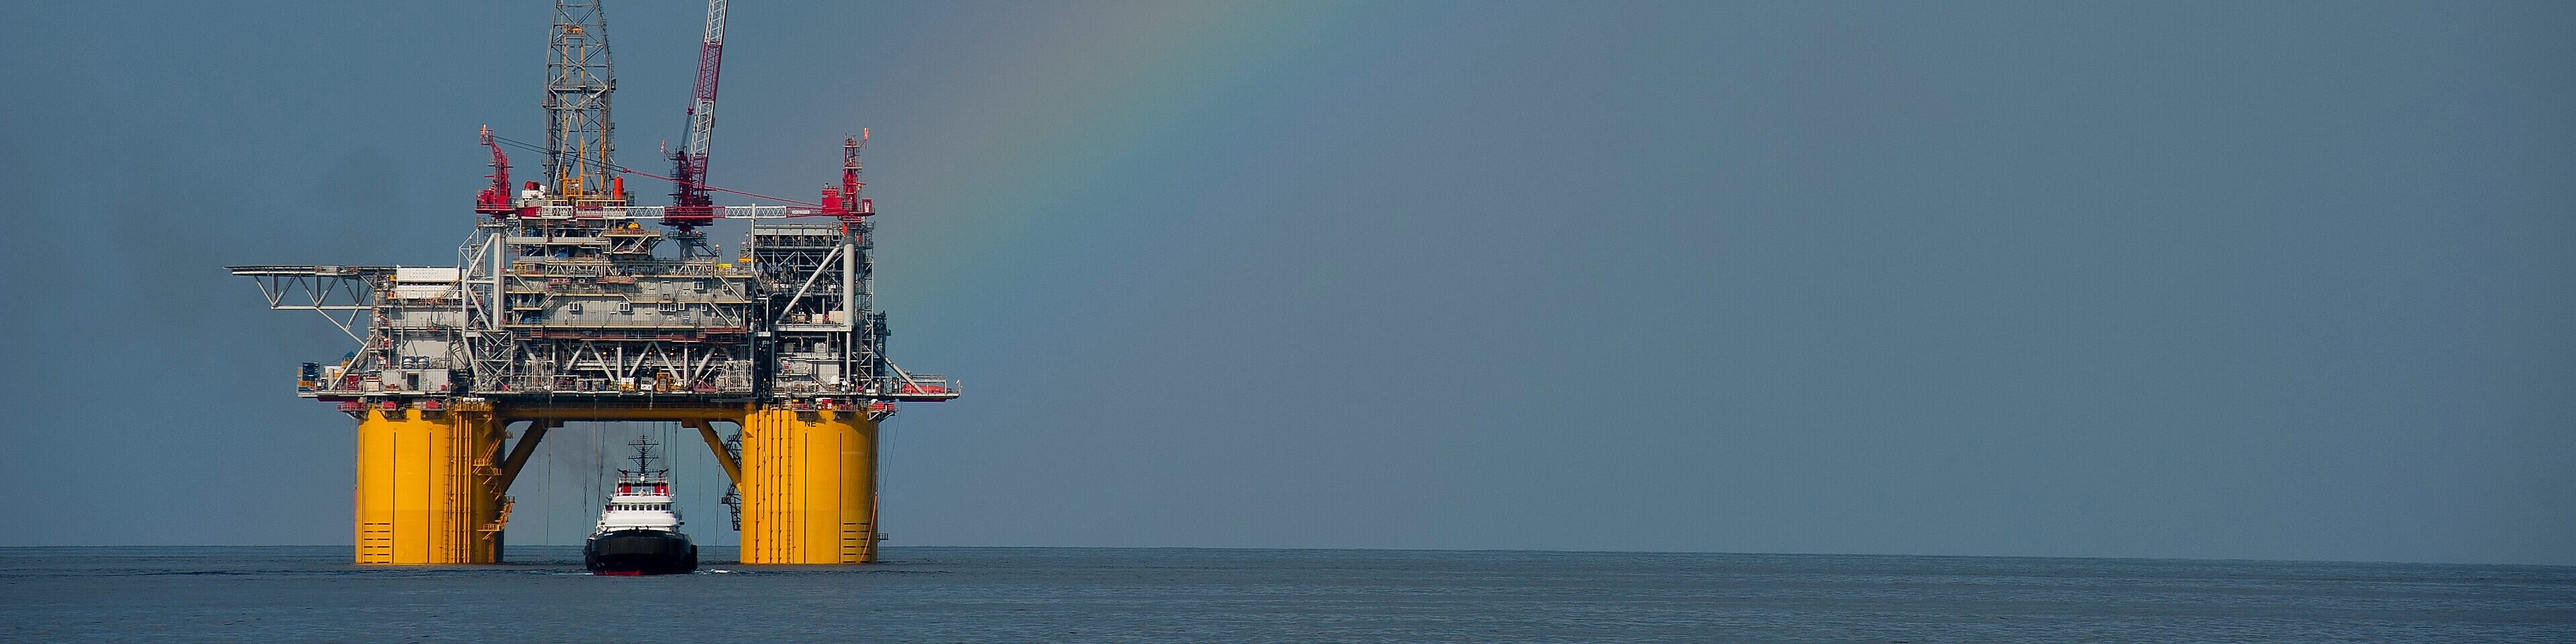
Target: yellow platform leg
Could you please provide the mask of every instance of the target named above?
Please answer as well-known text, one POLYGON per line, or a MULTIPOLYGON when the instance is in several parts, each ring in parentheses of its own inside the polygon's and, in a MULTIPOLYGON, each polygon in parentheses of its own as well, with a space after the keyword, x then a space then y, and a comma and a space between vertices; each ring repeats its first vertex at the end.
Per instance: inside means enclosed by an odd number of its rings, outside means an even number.
POLYGON ((488 414, 464 412, 441 413, 409 409, 393 411, 370 410, 357 427, 356 481, 353 505, 357 564, 453 564, 497 562, 500 549, 498 531, 504 502, 494 484, 499 470, 493 462, 501 443, 500 429, 488 414))
POLYGON ((743 564, 841 564, 873 562, 876 558, 876 512, 877 425, 858 412, 800 412, 783 409, 754 409, 740 421, 742 446, 740 492, 743 498, 741 534, 743 564))

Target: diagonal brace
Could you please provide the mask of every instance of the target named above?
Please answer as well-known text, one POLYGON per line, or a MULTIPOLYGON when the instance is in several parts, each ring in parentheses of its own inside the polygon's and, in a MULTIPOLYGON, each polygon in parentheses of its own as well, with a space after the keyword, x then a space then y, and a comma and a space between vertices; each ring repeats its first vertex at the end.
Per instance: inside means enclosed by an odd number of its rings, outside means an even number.
POLYGON ((495 492, 506 493, 512 483, 549 429, 559 425, 564 421, 556 420, 536 420, 531 422, 526 432, 513 446, 502 466, 502 473, 495 487, 495 492))
POLYGON ((741 477, 740 466, 735 457, 724 448, 722 441, 709 422, 703 419, 683 420, 683 424, 697 429, 719 463, 738 490, 741 477))

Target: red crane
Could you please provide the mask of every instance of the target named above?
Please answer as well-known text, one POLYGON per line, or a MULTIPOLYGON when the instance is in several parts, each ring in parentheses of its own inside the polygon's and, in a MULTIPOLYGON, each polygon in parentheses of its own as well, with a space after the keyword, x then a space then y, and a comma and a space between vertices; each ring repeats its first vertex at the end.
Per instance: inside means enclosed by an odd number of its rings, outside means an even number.
POLYGON ((687 113, 689 127, 680 150, 671 153, 674 166, 672 178, 676 184, 672 205, 666 209, 662 224, 685 231, 713 223, 714 209, 706 182, 709 149, 711 142, 722 50, 726 7, 726 0, 709 0, 699 67, 694 86, 693 99, 687 113))
POLYGON ((475 212, 496 217, 514 212, 507 158, 492 135, 487 124, 480 129, 480 142, 489 148, 493 156, 491 163, 494 172, 488 176, 492 181, 492 185, 482 190, 477 196, 475 212))

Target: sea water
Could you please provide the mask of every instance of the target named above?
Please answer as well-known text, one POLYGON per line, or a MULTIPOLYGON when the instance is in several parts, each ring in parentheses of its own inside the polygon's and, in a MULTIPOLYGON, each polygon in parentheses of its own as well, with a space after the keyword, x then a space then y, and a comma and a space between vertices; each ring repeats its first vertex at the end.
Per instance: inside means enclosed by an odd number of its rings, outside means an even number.
POLYGON ((582 574, 577 549, 512 547, 510 564, 448 567, 356 567, 346 547, 224 547, 216 548, 0 548, 0 642, 147 641, 1130 642, 2576 642, 2576 567, 2044 558, 1460 551, 954 548, 889 548, 881 565, 812 567, 734 566, 730 549, 708 549, 698 574, 653 577, 599 577, 582 574))

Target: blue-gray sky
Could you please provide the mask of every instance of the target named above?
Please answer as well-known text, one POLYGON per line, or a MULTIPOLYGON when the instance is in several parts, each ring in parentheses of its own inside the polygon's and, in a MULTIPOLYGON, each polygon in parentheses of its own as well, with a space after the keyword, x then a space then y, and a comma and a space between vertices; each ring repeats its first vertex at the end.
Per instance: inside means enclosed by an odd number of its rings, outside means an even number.
MULTIPOLYGON (((889 425, 885 520, 898 545, 1490 548, 2330 559, 2576 564, 2576 221, 2576 9, 2562 3, 1823 3, 965 4, 744 2, 735 7, 713 177, 754 192, 803 196, 831 178, 839 133, 873 127, 868 189, 885 211, 879 273, 900 362, 966 378, 969 398, 909 408, 889 425)), ((266 310, 226 263, 451 263, 482 168, 475 127, 538 138, 546 3, 128 3, 24 6, 0 30, 0 201, 12 306, 0 309, 1 544, 346 544, 351 434, 346 417, 291 395, 291 365, 347 349, 319 320, 266 310)), ((702 4, 611 1, 621 148, 636 165, 679 131, 702 4)), ((567 439, 522 505, 512 542, 567 541, 587 525, 582 442, 567 439)), ((698 500, 699 530, 716 533, 722 513, 698 500)))

